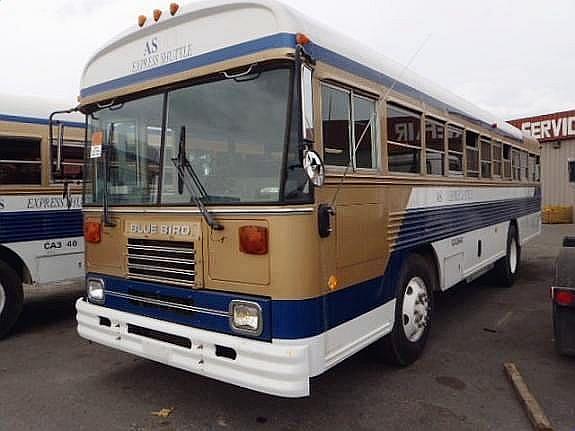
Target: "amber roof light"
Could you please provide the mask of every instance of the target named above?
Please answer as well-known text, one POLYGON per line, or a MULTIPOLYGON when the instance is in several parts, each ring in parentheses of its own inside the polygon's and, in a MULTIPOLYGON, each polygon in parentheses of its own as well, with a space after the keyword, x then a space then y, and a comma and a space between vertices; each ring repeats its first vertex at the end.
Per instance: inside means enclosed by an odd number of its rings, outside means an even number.
POLYGON ((138 18, 138 25, 139 27, 143 27, 147 19, 148 18, 144 15, 140 15, 138 18))
POLYGON ((159 20, 162 14, 162 11, 159 9, 154 9, 153 13, 153 17, 156 22, 159 20))
POLYGON ((171 3, 169 8, 170 12, 171 15, 174 16, 176 14, 180 7, 179 4, 175 3, 171 3))

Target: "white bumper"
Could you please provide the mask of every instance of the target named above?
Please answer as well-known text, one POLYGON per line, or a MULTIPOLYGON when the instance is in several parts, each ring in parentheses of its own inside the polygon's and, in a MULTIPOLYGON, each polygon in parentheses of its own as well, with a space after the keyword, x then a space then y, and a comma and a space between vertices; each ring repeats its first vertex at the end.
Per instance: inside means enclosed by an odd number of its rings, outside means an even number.
POLYGON ((309 395, 310 358, 308 345, 263 342, 194 328, 123 312, 95 305, 80 299, 76 302, 78 329, 79 335, 89 340, 123 351, 208 377, 257 391, 284 397, 301 397, 309 395), (186 338, 191 341, 191 349, 128 332, 128 324, 186 338), (216 355, 216 345, 234 349, 237 355, 235 360, 216 355), (100 323, 100 317, 109 319, 111 326, 105 326, 100 323))

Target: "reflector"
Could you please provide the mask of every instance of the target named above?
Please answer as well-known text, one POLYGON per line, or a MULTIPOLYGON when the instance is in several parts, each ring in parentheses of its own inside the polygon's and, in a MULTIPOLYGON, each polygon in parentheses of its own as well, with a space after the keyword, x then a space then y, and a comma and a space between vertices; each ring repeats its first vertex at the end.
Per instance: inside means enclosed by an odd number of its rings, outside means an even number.
POLYGON ((268 250, 268 230, 266 227, 258 226, 243 226, 239 228, 240 251, 247 254, 262 255, 267 254, 268 250))
POLYGON ((87 221, 84 226, 84 235, 86 242, 97 243, 101 242, 101 223, 94 221, 87 221))
POLYGON ((558 305, 567 306, 575 306, 575 291, 568 290, 564 290, 556 289, 555 291, 555 295, 554 299, 555 301, 558 305))

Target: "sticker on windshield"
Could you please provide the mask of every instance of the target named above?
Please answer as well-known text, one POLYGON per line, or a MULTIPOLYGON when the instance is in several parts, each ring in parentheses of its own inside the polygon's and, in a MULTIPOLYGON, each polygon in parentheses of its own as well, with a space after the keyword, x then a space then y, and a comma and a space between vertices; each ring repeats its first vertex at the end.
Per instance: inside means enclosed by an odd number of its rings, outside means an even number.
POLYGON ((92 138, 90 150, 90 158, 100 158, 102 155, 103 132, 104 131, 97 131, 92 134, 92 138))

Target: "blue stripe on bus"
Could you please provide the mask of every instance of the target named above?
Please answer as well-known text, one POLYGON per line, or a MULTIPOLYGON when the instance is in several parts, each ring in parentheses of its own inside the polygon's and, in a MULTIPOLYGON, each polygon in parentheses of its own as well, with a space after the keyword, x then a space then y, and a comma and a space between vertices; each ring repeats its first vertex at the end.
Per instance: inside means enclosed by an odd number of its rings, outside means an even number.
MULTIPOLYGON (((87 97, 151 80, 160 78, 223 61, 276 48, 296 48, 295 34, 287 33, 279 33, 221 49, 152 69, 108 81, 81 89, 80 96, 87 97)), ((316 59, 353 74, 389 87, 394 83, 395 79, 370 67, 316 44, 312 42, 305 47, 311 54, 316 59)), ((491 128, 492 125, 456 108, 413 87, 399 81, 395 83, 394 90, 400 93, 424 102, 439 109, 464 116, 479 125, 491 128)), ((499 128, 497 132, 514 139, 518 138, 499 128)))
POLYGON ((487 202, 452 205, 438 207, 408 210, 403 219, 398 237, 392 250, 400 250, 407 249, 448 238, 471 231, 483 228, 538 212, 541 207, 541 197, 537 194, 533 197, 487 202))
MULTIPOLYGON (((48 119, 42 118, 22 116, 3 114, 0 113, 0 121, 13 122, 23 123, 44 125, 48 125, 49 123, 48 119)), ((84 123, 68 121, 58 121, 59 124, 62 124, 68 127, 75 127, 86 128, 84 123)))
MULTIPOLYGON (((129 280, 89 273, 88 277, 96 277, 105 281, 105 289, 109 291, 172 302, 183 301, 185 304, 222 313, 228 313, 230 302, 235 299, 247 300, 258 303, 262 309, 264 321, 263 331, 259 339, 266 340, 271 340, 271 325, 269 324, 271 312, 271 300, 267 298, 231 294, 222 292, 205 290, 195 290, 168 286, 159 284, 129 280)), ((229 325, 229 317, 225 316, 196 312, 182 311, 173 311, 150 304, 138 303, 130 299, 107 295, 104 306, 130 313, 138 314, 152 318, 223 333, 234 333, 229 325)))
MULTIPOLYGON (((404 219, 405 228, 401 229, 397 243, 400 249, 393 252, 383 275, 319 297, 303 300, 278 300, 205 290, 193 290, 103 276, 98 276, 106 281, 106 289, 129 294, 129 289, 155 295, 168 301, 170 297, 193 300, 195 306, 226 312, 232 299, 242 299, 259 302, 264 314, 264 332, 259 339, 299 339, 315 336, 349 321, 391 301, 395 296, 395 288, 402 264, 410 249, 422 244, 476 229, 482 226, 507 221, 511 219, 538 212, 541 198, 538 194, 533 198, 518 199, 506 201, 409 210, 404 219), (439 230, 433 227, 439 223, 439 230), (501 212, 506 211, 505 217, 501 212)), ((224 333, 232 333, 227 317, 206 315, 198 313, 185 314, 151 307, 144 307, 126 299, 109 296, 106 300, 106 307, 181 324, 224 333)))
POLYGON ((10 243, 64 238, 79 237, 83 236, 83 222, 81 210, 47 210, 44 211, 0 212, 0 243, 10 243))
MULTIPOLYGON (((248 296, 217 291, 188 289, 147 282, 143 282, 89 273, 88 277, 95 277, 104 280, 107 291, 136 295, 174 302, 185 300, 194 306, 226 313, 232 300, 245 300, 258 303, 262 309, 264 325, 263 333, 257 338, 268 342, 272 337, 278 339, 299 339, 315 336, 367 312, 390 301, 394 296, 394 278, 389 274, 398 274, 401 262, 402 253, 396 253, 392 258, 385 275, 320 297, 304 300, 273 300, 269 298, 248 296)), ((236 334, 231 330, 228 316, 220 316, 197 312, 173 311, 153 305, 139 303, 130 299, 107 295, 104 306, 117 310, 202 329, 231 334, 236 334)))

